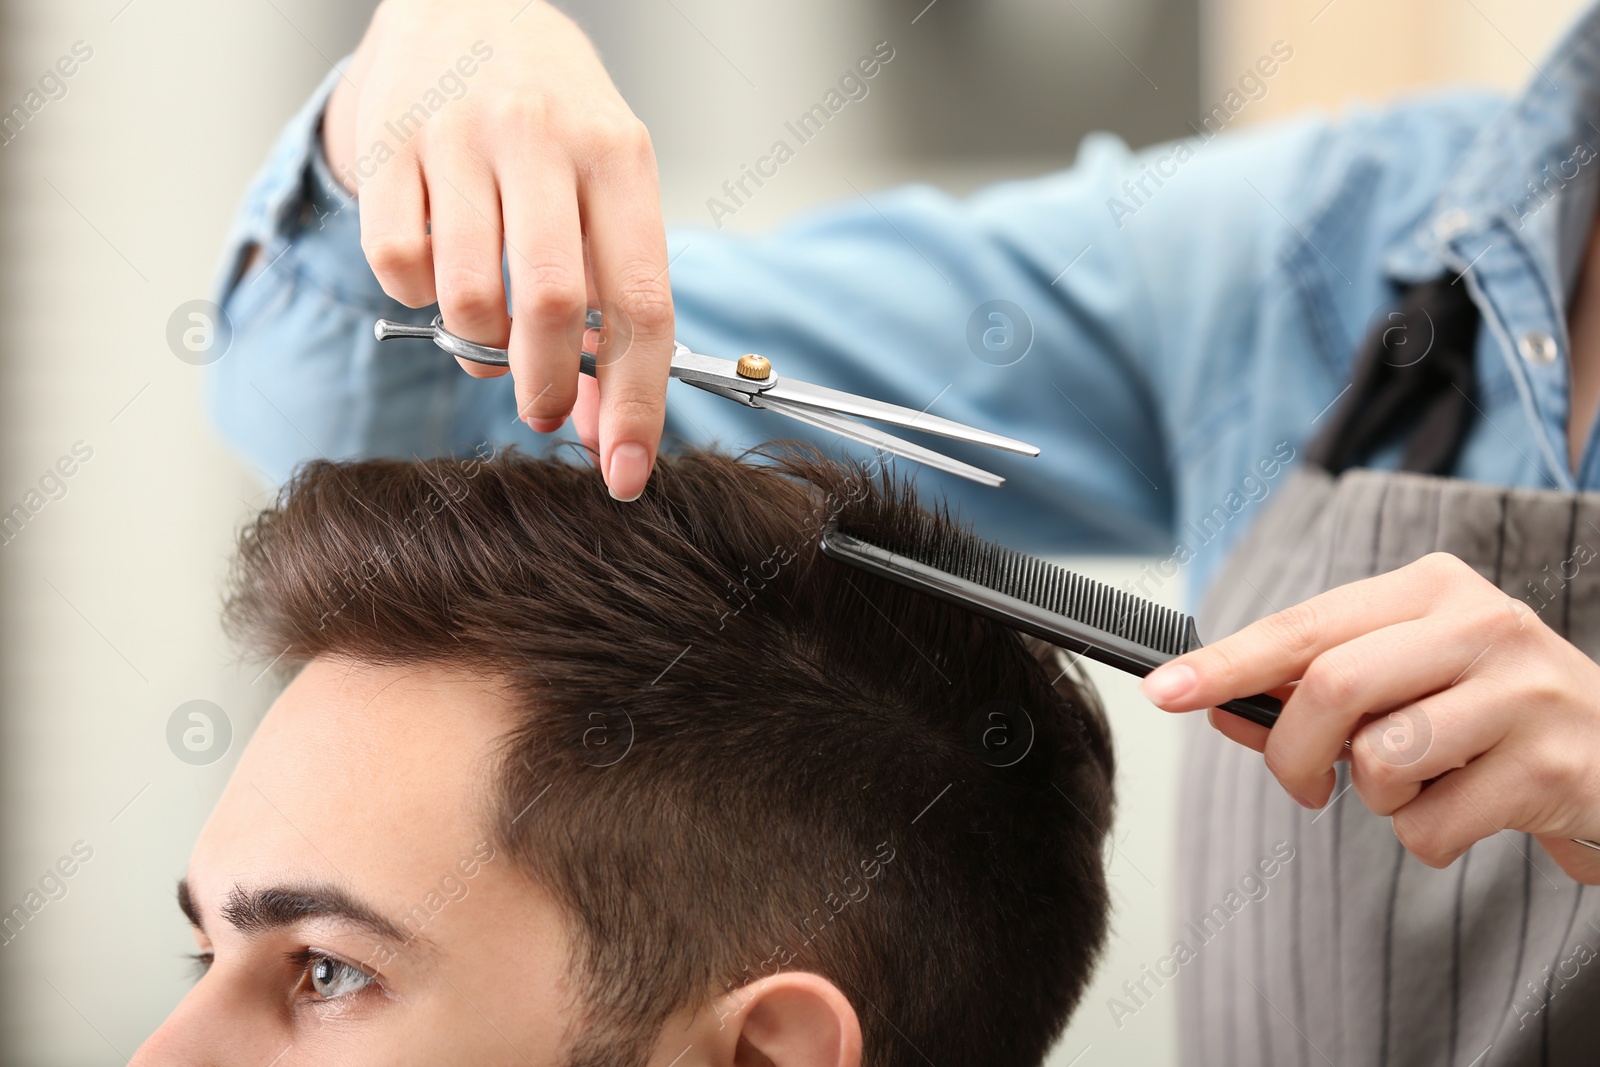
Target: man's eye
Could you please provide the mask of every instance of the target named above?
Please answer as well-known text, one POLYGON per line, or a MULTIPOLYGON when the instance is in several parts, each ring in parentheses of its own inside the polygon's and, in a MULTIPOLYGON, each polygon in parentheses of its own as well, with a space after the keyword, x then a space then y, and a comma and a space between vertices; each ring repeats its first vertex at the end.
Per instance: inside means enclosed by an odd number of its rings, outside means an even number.
POLYGON ((372 985, 377 977, 356 966, 326 955, 307 953, 306 958, 306 978, 317 997, 323 1000, 332 1000, 358 993, 372 985))

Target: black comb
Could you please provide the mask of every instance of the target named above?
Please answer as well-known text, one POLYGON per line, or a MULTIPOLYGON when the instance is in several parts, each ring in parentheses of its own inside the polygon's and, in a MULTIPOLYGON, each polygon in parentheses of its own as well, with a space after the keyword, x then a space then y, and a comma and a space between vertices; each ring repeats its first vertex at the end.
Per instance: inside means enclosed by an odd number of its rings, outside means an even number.
MULTIPOLYGON (((831 522, 822 535, 821 549, 828 557, 989 617, 1048 642, 1141 677, 1167 661, 1202 645, 1192 617, 963 531, 953 532, 924 517, 904 543, 878 544, 845 532, 831 522)), ((1281 713, 1281 701, 1262 694, 1229 701, 1220 707, 1269 728, 1281 713)))

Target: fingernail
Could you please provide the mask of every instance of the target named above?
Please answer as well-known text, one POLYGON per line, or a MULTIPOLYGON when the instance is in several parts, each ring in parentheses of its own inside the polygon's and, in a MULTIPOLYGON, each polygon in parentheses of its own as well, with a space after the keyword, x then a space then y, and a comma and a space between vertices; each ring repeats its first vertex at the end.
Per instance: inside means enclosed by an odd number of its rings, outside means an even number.
POLYGON ((529 417, 526 421, 527 425, 537 433, 552 433, 562 428, 566 423, 566 418, 542 419, 529 417))
POLYGON ((642 494, 649 475, 650 465, 649 452, 641 445, 632 441, 615 445, 610 456, 606 479, 609 491, 615 499, 625 502, 635 500, 642 494))
POLYGON ((1166 664, 1151 672, 1142 682, 1141 689, 1148 699, 1160 706, 1179 701, 1196 689, 1198 681, 1196 672, 1188 664, 1166 664))

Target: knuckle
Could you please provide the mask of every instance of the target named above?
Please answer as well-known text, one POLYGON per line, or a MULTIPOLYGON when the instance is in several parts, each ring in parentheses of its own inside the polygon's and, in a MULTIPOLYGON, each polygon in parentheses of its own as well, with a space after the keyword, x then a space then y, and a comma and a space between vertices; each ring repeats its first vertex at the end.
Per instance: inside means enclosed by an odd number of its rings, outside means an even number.
POLYGON ((562 268, 543 268, 536 276, 536 282, 526 301, 526 311, 537 325, 550 328, 563 328, 577 324, 586 303, 586 294, 583 284, 562 268))
MULTIPOLYGON (((1542 647, 1547 639, 1556 636, 1537 614, 1522 601, 1505 597, 1498 603, 1485 603, 1480 621, 1483 629, 1475 632, 1485 644, 1484 653, 1474 672, 1481 673, 1490 669, 1516 669, 1516 665, 1533 657, 1542 658, 1542 647)), ((1537 689, 1543 688, 1541 683, 1552 680, 1552 675, 1535 670, 1518 672, 1537 689)), ((1554 696, 1560 692, 1553 684, 1545 695, 1554 696)))
POLYGON ((650 423, 661 420, 664 410, 664 395, 626 392, 620 395, 608 398, 606 402, 610 413, 615 420, 631 424, 650 423))
POLYGON ((1360 770, 1355 760, 1352 758, 1350 772, 1350 787, 1365 807, 1374 814, 1380 816, 1389 816, 1394 812, 1394 806, 1384 804, 1384 791, 1381 785, 1368 779, 1364 772, 1360 770))
POLYGON ((1364 733, 1352 744, 1351 761, 1351 774, 1357 790, 1377 814, 1384 815, 1391 812, 1378 810, 1371 801, 1396 786, 1404 784, 1407 778, 1407 768, 1403 765, 1379 756, 1374 748, 1371 736, 1364 733), (1368 797, 1369 789, 1373 795, 1368 797))
MULTIPOLYGON (((1560 676, 1548 671, 1533 670, 1526 672, 1522 698, 1523 705, 1538 716, 1554 712, 1565 702, 1571 701, 1573 694, 1560 676)), ((1547 760, 1552 759, 1562 762, 1572 754, 1572 749, 1552 745, 1543 755, 1547 760)))
POLYGON ((623 284, 615 295, 615 303, 631 323, 636 334, 651 337, 671 334, 674 320, 673 302, 669 284, 663 278, 644 275, 623 284))
POLYGON ((1468 564, 1456 555, 1443 551, 1430 553, 1422 557, 1413 565, 1425 576, 1435 595, 1443 594, 1458 590, 1465 583, 1486 584, 1485 580, 1468 564))
POLYGON ((1311 602, 1304 602, 1275 613, 1263 621, 1267 634, 1285 650, 1295 655, 1303 655, 1315 653, 1318 647, 1316 637, 1319 622, 1316 608, 1311 602))
POLYGON ((1347 707, 1359 693, 1361 672, 1356 656, 1341 648, 1324 653, 1313 659, 1305 671, 1299 689, 1313 704, 1323 707, 1347 707))
MULTIPOLYGON (((1352 748, 1353 754, 1366 757, 1367 764, 1380 763, 1386 765, 1390 772, 1384 781, 1391 784, 1403 784, 1420 778, 1420 764, 1433 754, 1436 731, 1427 707, 1422 703, 1399 709, 1373 720, 1360 730, 1352 748)), ((1436 757, 1432 762, 1436 765, 1441 761, 1436 757)))
POLYGON ((1548 744, 1541 747, 1520 762, 1524 782, 1527 787, 1526 795, 1536 797, 1571 795, 1578 787, 1587 772, 1586 764, 1575 746, 1548 744))
POLYGON ((482 106, 486 129, 514 130, 523 135, 545 135, 553 132, 558 123, 558 113, 552 108, 548 99, 536 93, 499 92, 488 98, 482 106))
POLYGON ((568 257, 549 251, 526 258, 518 257, 513 264, 513 274, 520 273, 535 298, 546 289, 564 295, 572 295, 579 301, 584 300, 585 286, 584 277, 572 264, 568 257))
POLYGON ((1460 558, 1449 552, 1436 551, 1426 554, 1417 561, 1417 565, 1425 569, 1429 573, 1442 578, 1459 577, 1463 570, 1471 570, 1460 558))
POLYGON ((645 125, 630 113, 598 119, 592 131, 596 160, 604 166, 624 166, 654 163, 653 143, 645 125))
POLYGON ((466 267, 451 267, 440 271, 437 279, 439 300, 442 306, 453 315, 475 320, 505 314, 506 308, 503 284, 498 275, 492 277, 479 270, 466 267))
POLYGON ((1464 620, 1468 632, 1488 641, 1496 643, 1514 638, 1516 634, 1524 628, 1525 624, 1515 604, 1502 597, 1498 597, 1492 602, 1479 603, 1467 611, 1464 620))

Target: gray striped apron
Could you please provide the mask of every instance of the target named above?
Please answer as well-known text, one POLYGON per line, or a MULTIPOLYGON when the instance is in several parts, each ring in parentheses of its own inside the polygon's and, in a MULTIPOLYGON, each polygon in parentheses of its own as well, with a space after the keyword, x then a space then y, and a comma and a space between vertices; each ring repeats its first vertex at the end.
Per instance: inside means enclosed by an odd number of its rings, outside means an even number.
MULTIPOLYGON (((1319 812, 1302 809, 1281 790, 1257 753, 1228 742, 1194 715, 1181 785, 1178 944, 1158 969, 1178 984, 1182 1060, 1191 1065, 1461 1065, 1467 1067, 1600 1064, 1600 889, 1574 883, 1527 834, 1502 832, 1478 843, 1446 870, 1432 870, 1403 851, 1386 818, 1374 816, 1349 789, 1348 765, 1340 763, 1333 801, 1319 812)), ((1509 595, 1523 598, 1551 627, 1593 658, 1600 658, 1600 567, 1571 567, 1580 545, 1600 551, 1600 494, 1502 488, 1404 470, 1328 469, 1310 463, 1296 472, 1231 554, 1200 609, 1201 634, 1222 635, 1327 589, 1395 569, 1436 550, 1459 556, 1509 595)), ((1452 463, 1455 450, 1433 441, 1432 467, 1452 463)), ((1452 416, 1435 414, 1429 425, 1449 436, 1452 416)), ((1373 406, 1359 388, 1346 404, 1373 406)), ((1339 452, 1325 441, 1311 455, 1339 452)), ((1360 434, 1347 417, 1342 434, 1360 434)))

